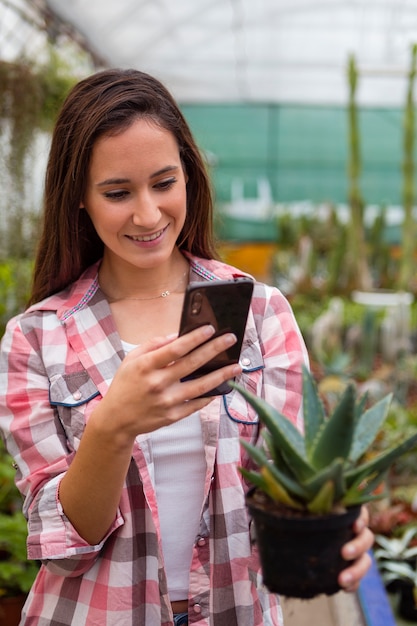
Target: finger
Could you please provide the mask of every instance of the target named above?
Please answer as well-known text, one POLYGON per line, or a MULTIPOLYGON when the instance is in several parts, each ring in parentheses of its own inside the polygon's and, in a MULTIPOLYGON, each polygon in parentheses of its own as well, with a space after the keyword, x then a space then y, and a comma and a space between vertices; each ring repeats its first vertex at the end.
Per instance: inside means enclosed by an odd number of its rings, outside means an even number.
POLYGON ((154 337, 135 347, 131 352, 133 356, 137 356, 151 352, 163 347, 171 343, 178 337, 178 333, 174 333, 169 335, 164 336, 160 336, 154 337))
POLYGON ((342 548, 342 556, 347 560, 351 560, 356 558, 371 548, 374 542, 374 535, 372 531, 366 526, 353 540, 345 544, 342 548))
POLYGON ((175 375, 181 379, 194 372, 222 353, 228 350, 237 340, 235 335, 231 333, 226 333, 226 334, 211 340, 203 345, 198 347, 175 363, 175 375))
POLYGON ((367 507, 362 505, 361 510, 359 517, 355 520, 354 529, 354 530, 357 534, 361 533, 364 528, 368 526, 369 522, 369 512, 367 507))
POLYGON ((338 580, 340 586, 346 591, 356 591, 359 586, 361 580, 365 575, 371 566, 372 560, 370 554, 366 552, 350 566, 342 571, 339 575, 338 580))
POLYGON ((172 383, 187 376, 204 365, 218 355, 225 351, 237 341, 236 336, 232 333, 226 333, 211 340, 213 330, 211 326, 207 326, 187 334, 194 337, 182 336, 171 343, 152 353, 152 367, 159 369, 170 367, 166 370, 169 375, 169 381, 172 383))
POLYGON ((188 401, 199 397, 219 386, 223 383, 232 379, 240 374, 242 370, 241 366, 238 364, 232 364, 211 372, 195 379, 179 383, 180 388, 180 392, 184 398, 188 401))
POLYGON ((163 368, 188 354, 212 338, 215 331, 212 325, 205 325, 186 334, 180 337, 176 337, 175 340, 168 341, 166 345, 160 346, 160 350, 155 350, 153 357, 154 366, 159 369, 163 368))

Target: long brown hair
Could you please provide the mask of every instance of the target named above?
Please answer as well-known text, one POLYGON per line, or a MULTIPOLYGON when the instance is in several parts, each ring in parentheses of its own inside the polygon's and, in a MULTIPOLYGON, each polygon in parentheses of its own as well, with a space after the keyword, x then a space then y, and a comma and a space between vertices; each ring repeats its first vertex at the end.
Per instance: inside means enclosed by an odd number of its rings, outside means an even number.
POLYGON ((124 130, 138 118, 148 117, 173 134, 177 141, 187 177, 187 214, 185 223, 177 243, 180 248, 203 258, 215 258, 216 254, 212 227, 213 209, 211 186, 204 162, 189 127, 172 96, 158 80, 148 74, 135 70, 110 69, 99 72, 77 83, 69 93, 58 116, 53 134, 45 180, 43 226, 35 263, 30 303, 34 303, 64 288, 79 277, 86 268, 103 256, 103 246, 86 211, 80 208, 85 192, 93 146, 99 137, 105 134, 116 134, 124 130))

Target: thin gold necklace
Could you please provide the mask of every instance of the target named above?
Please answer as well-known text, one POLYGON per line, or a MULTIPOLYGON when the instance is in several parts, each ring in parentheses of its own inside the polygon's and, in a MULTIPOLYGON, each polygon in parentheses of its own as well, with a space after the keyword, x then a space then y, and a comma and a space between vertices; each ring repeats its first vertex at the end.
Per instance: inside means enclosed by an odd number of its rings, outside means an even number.
POLYGON ((183 281, 184 277, 187 275, 188 271, 187 269, 182 275, 180 279, 176 285, 171 290, 167 289, 163 291, 159 294, 155 296, 147 297, 132 297, 116 298, 112 298, 109 296, 102 290, 109 302, 128 301, 145 301, 168 297, 170 295, 176 291, 183 281))

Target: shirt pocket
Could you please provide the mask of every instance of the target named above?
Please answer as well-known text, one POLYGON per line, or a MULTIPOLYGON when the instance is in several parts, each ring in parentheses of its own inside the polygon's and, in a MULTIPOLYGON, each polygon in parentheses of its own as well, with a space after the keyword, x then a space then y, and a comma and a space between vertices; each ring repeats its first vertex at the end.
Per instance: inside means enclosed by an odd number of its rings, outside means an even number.
MULTIPOLYGON (((263 393, 262 391, 264 362, 262 354, 260 350, 259 344, 255 343, 243 344, 240 359, 240 363, 243 369, 241 375, 235 379, 237 384, 258 397, 262 397, 263 393)), ((239 391, 234 389, 228 394, 223 396, 224 409, 229 420, 239 425, 239 432, 240 436, 251 439, 253 438, 254 428, 259 422, 258 416, 254 410, 247 402, 239 391)))
POLYGON ((56 409, 58 417, 65 432, 69 446, 73 450, 77 449, 84 430, 86 421, 85 416, 87 405, 95 398, 100 396, 100 392, 85 370, 81 370, 70 374, 55 374, 50 380, 50 385, 49 394, 50 404, 56 409))

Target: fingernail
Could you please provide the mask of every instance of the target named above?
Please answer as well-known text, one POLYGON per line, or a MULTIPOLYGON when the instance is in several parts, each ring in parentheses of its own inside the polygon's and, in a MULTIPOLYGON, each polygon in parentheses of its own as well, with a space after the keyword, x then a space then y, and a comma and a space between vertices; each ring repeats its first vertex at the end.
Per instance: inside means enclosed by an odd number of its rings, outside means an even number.
POLYGON ((237 337, 232 333, 228 333, 224 336, 226 341, 229 345, 231 345, 237 342, 237 337))
POLYGON ((213 335, 215 331, 215 328, 211 325, 206 325, 208 326, 204 326, 204 333, 209 337, 213 335))

